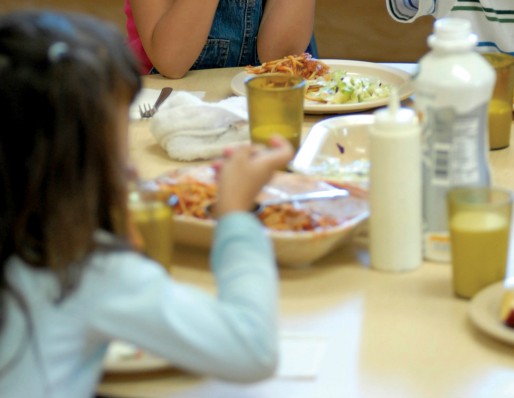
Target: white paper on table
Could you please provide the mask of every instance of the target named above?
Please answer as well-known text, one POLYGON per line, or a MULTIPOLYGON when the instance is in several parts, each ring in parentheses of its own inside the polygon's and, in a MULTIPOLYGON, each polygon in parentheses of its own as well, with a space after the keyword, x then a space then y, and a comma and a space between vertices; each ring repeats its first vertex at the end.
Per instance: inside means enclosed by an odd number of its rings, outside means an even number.
POLYGON ((322 360, 326 350, 326 338, 321 336, 290 332, 283 332, 280 337, 280 354, 279 365, 275 375, 276 377, 287 378, 314 378, 318 375, 322 360))

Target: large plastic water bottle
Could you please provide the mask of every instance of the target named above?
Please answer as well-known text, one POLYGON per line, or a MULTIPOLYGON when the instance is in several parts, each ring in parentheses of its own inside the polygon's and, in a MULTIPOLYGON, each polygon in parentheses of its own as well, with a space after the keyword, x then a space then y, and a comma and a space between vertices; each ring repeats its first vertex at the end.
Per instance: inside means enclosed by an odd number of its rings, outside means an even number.
POLYGON ((414 98, 415 104, 422 126, 422 172, 423 190, 422 194, 424 234, 424 256, 427 260, 446 262, 451 258, 447 219, 446 195, 449 188, 456 185, 481 186, 490 185, 490 172, 488 156, 488 104, 491 98, 495 81, 495 71, 489 64, 475 49, 477 38, 472 32, 470 21, 456 18, 446 18, 435 21, 433 34, 429 36, 428 41, 431 51, 419 60, 418 72, 414 78, 415 89, 414 98))

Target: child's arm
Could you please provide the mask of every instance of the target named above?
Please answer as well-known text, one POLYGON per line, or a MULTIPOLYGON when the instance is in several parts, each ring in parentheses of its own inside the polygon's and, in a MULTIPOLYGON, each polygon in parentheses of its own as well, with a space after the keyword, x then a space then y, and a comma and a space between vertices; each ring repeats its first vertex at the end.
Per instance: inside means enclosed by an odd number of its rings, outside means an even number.
POLYGON ((251 146, 241 147, 226 151, 223 160, 215 166, 218 170, 218 186, 219 198, 216 208, 216 216, 221 217, 228 213, 239 211, 248 211, 252 207, 255 198, 261 189, 271 178, 275 170, 284 167, 292 158, 294 151, 289 142, 280 137, 273 137, 270 141, 270 148, 264 149, 257 149, 251 146))
POLYGON ((303 53, 306 49, 309 43, 313 33, 315 9, 315 0, 267 0, 259 32, 257 47, 259 59, 262 62, 277 59, 289 55, 297 55, 303 53))
POLYGON ((236 148, 227 152, 217 165, 220 196, 219 208, 220 218, 217 224, 211 254, 211 263, 218 289, 216 297, 194 287, 180 283, 168 277, 162 267, 129 252, 114 253, 110 260, 102 259, 103 270, 89 273, 81 288, 90 311, 91 327, 102 338, 109 339, 113 337, 127 341, 170 360, 176 366, 198 373, 238 382, 253 382, 262 380, 273 375, 278 361, 278 293, 279 285, 272 243, 258 219, 245 211, 249 209, 255 196, 270 178, 277 167, 283 167, 291 158, 294 152, 292 146, 282 138, 272 138, 269 149, 260 149, 250 146, 236 148))
POLYGON ((170 78, 180 78, 184 76, 194 63, 201 51, 207 39, 219 1, 215 0, 131 0, 132 13, 144 48, 149 58, 161 74, 170 78))

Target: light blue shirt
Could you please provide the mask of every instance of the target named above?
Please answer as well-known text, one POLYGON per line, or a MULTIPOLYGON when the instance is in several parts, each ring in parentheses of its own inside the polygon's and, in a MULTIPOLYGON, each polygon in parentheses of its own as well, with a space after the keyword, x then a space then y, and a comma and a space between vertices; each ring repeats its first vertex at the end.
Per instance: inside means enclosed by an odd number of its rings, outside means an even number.
POLYGON ((64 302, 56 303, 57 285, 54 276, 45 270, 34 270, 14 256, 6 263, 9 281, 20 291, 27 303, 34 325, 33 334, 28 336, 26 320, 12 298, 8 297, 6 327, 0 337, 0 397, 18 398, 90 398, 101 375, 103 359, 109 342, 114 339, 126 341, 167 359, 177 366, 193 372, 238 382, 250 382, 260 380, 273 374, 277 361, 277 271, 271 242, 257 219, 248 213, 233 213, 219 221, 211 256, 212 267, 218 287, 218 298, 199 289, 173 280, 160 265, 136 253, 125 251, 95 253, 85 269, 79 287, 64 302), (19 357, 6 365, 18 353, 19 357))

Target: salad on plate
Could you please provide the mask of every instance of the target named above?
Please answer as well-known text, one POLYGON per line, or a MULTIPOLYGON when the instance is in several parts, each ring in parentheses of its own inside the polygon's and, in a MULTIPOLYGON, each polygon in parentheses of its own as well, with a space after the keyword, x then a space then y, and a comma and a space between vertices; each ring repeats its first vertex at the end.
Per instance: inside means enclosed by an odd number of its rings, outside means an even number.
POLYGON ((366 77, 352 75, 343 70, 335 70, 323 76, 313 79, 307 81, 306 99, 317 102, 335 104, 357 103, 390 97, 392 85, 384 83, 377 79, 366 77))

